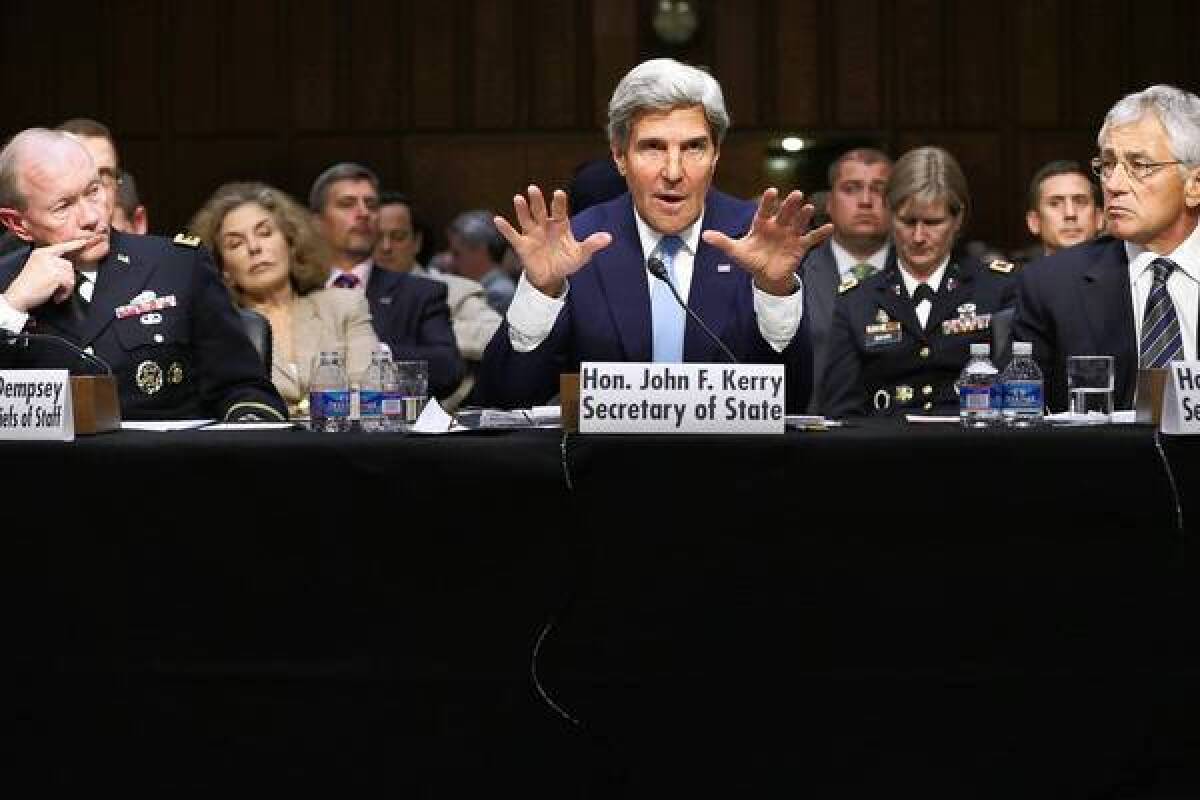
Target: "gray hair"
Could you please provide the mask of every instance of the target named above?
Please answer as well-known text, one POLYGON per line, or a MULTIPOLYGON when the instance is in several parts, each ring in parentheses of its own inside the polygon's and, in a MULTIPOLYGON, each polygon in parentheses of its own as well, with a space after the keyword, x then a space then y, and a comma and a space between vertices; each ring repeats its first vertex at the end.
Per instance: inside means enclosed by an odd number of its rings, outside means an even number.
POLYGON ((1097 143, 1100 148, 1112 128, 1135 123, 1148 113, 1154 113, 1166 131, 1170 150, 1174 159, 1184 162, 1179 168, 1200 164, 1200 98, 1196 95, 1173 86, 1160 84, 1149 87, 1139 92, 1126 95, 1109 110, 1097 137, 1097 143))
POLYGON ((43 145, 49 147, 70 143, 87 153, 87 151, 75 136, 69 133, 38 127, 24 130, 13 136, 0 151, 0 207, 6 207, 24 211, 27 205, 27 199, 20 184, 20 168, 23 158, 29 149, 37 145, 43 145))
POLYGON ((326 204, 329 187, 336 182, 344 180, 360 181, 365 180, 371 183, 374 189, 378 192, 380 184, 378 177, 373 171, 362 165, 351 162, 341 162, 330 167, 321 173, 316 179, 311 187, 308 200, 310 210, 315 213, 321 212, 326 204))
POLYGON ((901 205, 910 199, 923 203, 945 202, 947 209, 964 223, 970 210, 970 199, 967 181, 957 161, 948 151, 938 147, 926 146, 911 150, 899 158, 895 163, 886 188, 885 201, 890 211, 896 213, 901 205))
POLYGON ((493 212, 485 210, 472 210, 461 213, 454 218, 446 229, 471 247, 486 246, 492 261, 499 262, 503 257, 507 247, 507 242, 495 226, 493 212))
POLYGON ((627 147, 634 117, 642 110, 667 111, 679 107, 702 106, 715 144, 720 145, 731 123, 720 86, 712 76, 701 69, 670 59, 662 58, 645 61, 628 72, 618 84, 609 102, 607 132, 611 146, 622 153, 627 147))

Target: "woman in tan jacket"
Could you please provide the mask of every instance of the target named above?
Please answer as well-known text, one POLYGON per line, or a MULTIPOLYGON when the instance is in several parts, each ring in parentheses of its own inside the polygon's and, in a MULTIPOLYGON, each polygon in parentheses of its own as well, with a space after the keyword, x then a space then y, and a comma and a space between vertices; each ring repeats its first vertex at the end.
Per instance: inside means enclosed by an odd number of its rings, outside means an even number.
POLYGON ((213 252, 214 260, 237 305, 262 313, 270 323, 273 341, 272 380, 294 416, 307 416, 309 383, 320 351, 339 350, 343 353, 351 381, 356 381, 369 363, 377 342, 364 293, 326 287, 331 260, 324 242, 305 211, 284 192, 261 183, 239 182, 220 186, 188 226, 213 252))

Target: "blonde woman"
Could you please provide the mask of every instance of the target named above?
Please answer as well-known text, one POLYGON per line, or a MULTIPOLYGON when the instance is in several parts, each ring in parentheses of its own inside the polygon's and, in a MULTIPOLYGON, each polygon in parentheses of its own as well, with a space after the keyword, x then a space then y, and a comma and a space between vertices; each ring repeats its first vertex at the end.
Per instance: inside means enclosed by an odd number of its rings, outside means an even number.
POLYGON ((376 340, 365 296, 360 292, 324 288, 331 260, 323 240, 313 226, 307 213, 282 191, 261 183, 243 182, 220 186, 188 226, 211 249, 216 264, 237 305, 262 313, 270 323, 273 341, 272 380, 294 415, 307 416, 309 384, 316 358, 321 351, 340 350, 344 355, 352 381, 368 366, 376 340))

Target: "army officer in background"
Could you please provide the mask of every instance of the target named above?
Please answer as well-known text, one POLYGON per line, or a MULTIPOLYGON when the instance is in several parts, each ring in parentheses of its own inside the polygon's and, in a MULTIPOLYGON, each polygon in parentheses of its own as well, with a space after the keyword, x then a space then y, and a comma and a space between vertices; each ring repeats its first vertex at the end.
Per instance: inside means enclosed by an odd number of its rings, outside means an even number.
MULTIPOLYGON (((265 376, 259 356, 248 338, 208 255, 194 238, 179 236, 173 241, 110 231, 108 206, 95 162, 79 141, 67 133, 35 128, 18 133, 0 152, 0 221, 27 245, 0 260, 0 329, 12 333, 24 331, 57 336, 92 352, 110 366, 117 379, 122 416, 129 419, 212 418, 227 420, 282 420, 287 417, 282 399, 265 376)), ((0 367, 77 368, 83 362, 67 345, 35 340, 27 347, 0 342, 0 367)))
POLYGON ((991 313, 1012 306, 1015 295, 1014 265, 1000 260, 984 265, 953 248, 970 210, 967 181, 954 157, 941 148, 923 147, 907 152, 895 165, 884 196, 891 215, 895 255, 884 270, 860 282, 851 276, 842 281, 838 290, 825 384, 828 392, 822 410, 826 416, 879 415, 898 413, 957 413, 958 401, 954 384, 968 358, 970 343, 991 341, 991 313))

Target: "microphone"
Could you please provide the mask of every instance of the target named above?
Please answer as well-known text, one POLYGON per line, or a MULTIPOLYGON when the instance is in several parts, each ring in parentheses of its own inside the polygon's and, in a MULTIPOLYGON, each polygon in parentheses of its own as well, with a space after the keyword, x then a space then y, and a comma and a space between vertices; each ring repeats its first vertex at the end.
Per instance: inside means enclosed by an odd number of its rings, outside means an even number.
POLYGON ((675 299, 686 312, 721 350, 730 362, 734 364, 739 363, 733 354, 720 339, 690 307, 684 302, 670 278, 665 265, 658 256, 651 256, 646 263, 647 268, 654 277, 664 282, 670 289, 675 299))
POLYGON ((103 370, 104 374, 112 375, 113 371, 110 365, 100 357, 87 352, 72 342, 62 337, 51 334, 32 333, 24 332, 16 333, 9 331, 0 331, 0 339, 7 344, 16 346, 21 345, 27 346, 32 341, 47 341, 54 342, 68 349, 74 354, 98 367, 103 370))

